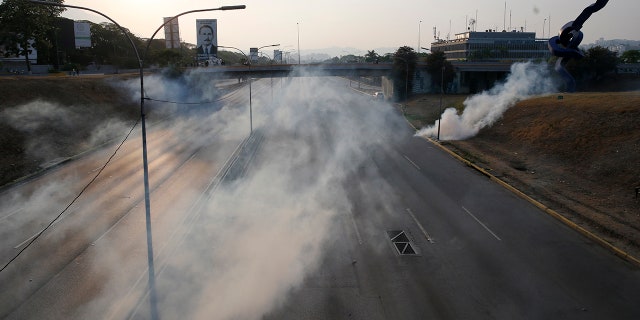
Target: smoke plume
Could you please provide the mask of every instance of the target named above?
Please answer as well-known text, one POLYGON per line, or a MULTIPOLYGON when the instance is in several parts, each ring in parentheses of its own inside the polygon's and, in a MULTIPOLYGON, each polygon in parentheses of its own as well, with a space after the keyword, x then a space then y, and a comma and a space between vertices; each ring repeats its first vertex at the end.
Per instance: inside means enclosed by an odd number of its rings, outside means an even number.
MULTIPOLYGON (((492 126, 502 115, 508 109, 519 101, 535 95, 539 95, 553 92, 556 87, 550 75, 548 67, 544 64, 527 63, 514 63, 511 68, 511 72, 504 83, 496 86, 490 90, 470 97, 464 102, 465 109, 460 115, 455 108, 449 108, 444 111, 441 117, 440 130, 440 140, 463 140, 474 136, 483 128, 492 126)), ((438 136, 438 125, 440 120, 437 120, 434 125, 423 128, 416 133, 416 135, 434 138, 438 136)))
MULTIPOLYGON (((399 114, 390 105, 353 92, 347 88, 349 82, 338 78, 302 78, 258 79, 252 85, 253 125, 256 151, 250 161, 237 165, 244 168, 227 177, 208 198, 197 214, 170 204, 162 208, 156 195, 151 194, 155 216, 179 215, 197 222, 173 226, 175 234, 163 249, 159 249, 156 267, 159 311, 163 318, 216 319, 258 319, 285 302, 289 293, 302 284, 306 276, 315 271, 323 257, 326 243, 333 235, 342 216, 350 214, 352 208, 345 185, 371 157, 371 150, 383 145, 395 145, 401 137, 407 137, 408 129, 399 114)), ((187 74, 184 79, 172 80, 149 77, 147 95, 168 100, 186 98, 192 100, 218 98, 215 103, 201 106, 149 104, 149 111, 156 113, 160 107, 170 120, 156 124, 153 129, 166 131, 161 144, 154 144, 156 151, 167 157, 174 153, 172 136, 178 137, 175 144, 198 152, 195 158, 210 161, 201 165, 207 166, 224 161, 229 155, 227 145, 236 145, 249 135, 248 84, 226 94, 200 95, 201 89, 193 87, 194 80, 187 74)), ((123 311, 128 311, 135 297, 121 294, 131 283, 121 283, 114 279, 105 283, 101 295, 83 307, 86 316, 105 313, 118 316, 123 311)), ((141 273, 123 251, 130 249, 113 247, 96 258, 94 265, 100 273, 116 278, 126 270, 133 274, 141 273)), ((175 189, 172 196, 178 199, 197 199, 203 191, 194 187, 175 189)), ((148 318, 148 308, 144 305, 134 309, 135 317, 148 318)), ((206 82, 201 87, 214 88, 216 81, 206 82)), ((167 241, 154 231, 159 243, 167 241)), ((135 83, 131 83, 131 91, 135 92, 135 83)), ((151 122, 157 121, 156 116, 150 116, 151 122)))

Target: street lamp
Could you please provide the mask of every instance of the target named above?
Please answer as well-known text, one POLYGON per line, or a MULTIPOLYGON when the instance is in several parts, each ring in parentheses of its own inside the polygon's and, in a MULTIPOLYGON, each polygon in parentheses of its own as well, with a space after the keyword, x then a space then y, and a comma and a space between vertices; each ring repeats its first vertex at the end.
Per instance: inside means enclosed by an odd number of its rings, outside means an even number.
MULTIPOLYGON (((269 59, 270 63, 270 64, 268 65, 273 66, 274 59, 273 59, 267 54, 263 52, 258 51, 258 53, 264 55, 262 56, 266 56, 269 59)), ((270 78, 271 88, 271 100, 273 103, 273 75, 272 73, 270 78)))
POLYGON ((421 24, 422 20, 419 20, 419 25, 418 42, 418 54, 420 54, 420 50, 421 46, 420 47, 421 41, 421 24))
MULTIPOLYGON (((253 131, 252 116, 252 78, 250 74, 249 75, 249 97, 250 125, 250 133, 251 135, 253 131)), ((251 62, 248 56, 240 49, 236 47, 228 46, 223 46, 219 45, 218 47, 221 48, 225 48, 237 50, 243 55, 244 55, 247 60, 247 64, 250 69, 251 65, 251 62)), ((278 46, 281 44, 272 44, 274 45, 270 45, 262 46, 257 48, 258 51, 263 48, 270 47, 278 46)))
POLYGON ((440 98, 439 115, 438 127, 437 136, 437 140, 440 141, 440 130, 442 118, 442 102, 444 90, 444 76, 445 66, 444 63, 441 69, 441 93, 440 98))
MULTIPOLYGON (((249 101, 250 121, 250 133, 251 135, 253 130, 252 119, 252 79, 250 73, 249 76, 249 101)), ((236 47, 218 45, 219 48, 223 48, 232 49, 239 51, 245 58, 246 59, 249 70, 251 66, 251 62, 248 56, 240 49, 236 47)))
MULTIPOLYGON (((268 45, 262 46, 257 48, 257 52, 259 53, 261 49, 271 47, 277 47, 281 45, 279 44, 271 44, 273 45, 268 45)), ((269 58, 271 59, 270 56, 269 58)))
POLYGON ((216 8, 201 9, 186 11, 179 14, 164 22, 153 34, 147 41, 147 45, 142 57, 142 59, 133 41, 125 29, 114 20, 103 13, 93 9, 85 7, 42 1, 28 0, 35 4, 63 7, 90 11, 100 15, 112 22, 120 29, 127 38, 138 60, 140 84, 140 102, 143 163, 145 198, 145 204, 148 260, 150 300, 151 314, 152 319, 159 319, 157 307, 157 297, 155 289, 155 274, 153 258, 153 253, 151 224, 149 180, 146 133, 146 128, 144 102, 145 100, 144 91, 143 58, 146 58, 149 47, 153 39, 160 29, 172 21, 183 15, 199 12, 235 10, 240 9, 246 9, 245 5, 224 6, 216 8))
POLYGON ((409 65, 409 61, 404 58, 397 56, 395 56, 393 57, 404 61, 406 65, 406 70, 405 89, 405 100, 408 99, 408 83, 409 65))
POLYGON ((300 32, 299 23, 295 23, 297 24, 297 36, 298 54, 298 65, 302 64, 301 63, 300 52, 300 32))

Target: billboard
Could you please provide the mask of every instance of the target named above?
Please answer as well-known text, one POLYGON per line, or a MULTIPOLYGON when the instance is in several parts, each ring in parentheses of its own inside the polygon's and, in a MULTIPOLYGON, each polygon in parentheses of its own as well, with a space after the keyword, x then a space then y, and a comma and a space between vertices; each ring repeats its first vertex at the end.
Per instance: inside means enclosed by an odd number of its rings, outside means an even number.
POLYGON ((251 63, 259 61, 258 60, 258 48, 250 48, 250 59, 251 63))
POLYGON ((282 51, 280 50, 274 50, 273 57, 274 57, 273 60, 275 63, 282 63, 283 58, 282 57, 282 51))
POLYGON ((171 20, 172 16, 163 18, 163 23, 167 23, 164 26, 165 40, 165 44, 167 49, 175 49, 180 48, 180 42, 179 25, 178 18, 171 20), (169 22, 167 21, 172 20, 169 22))
POLYGON ((88 47, 92 47, 91 41, 90 24, 85 22, 74 22, 74 29, 75 47, 77 48, 88 47))
MULTIPOLYGON (((28 52, 28 59, 29 59, 31 63, 36 63, 37 59, 37 51, 35 47, 35 40, 31 39, 32 40, 28 40, 29 45, 28 52)), ((0 55, 0 61, 4 60, 5 61, 25 61, 25 56, 23 55, 18 55, 3 57, 5 56, 0 55)), ((4 53, 5 49, 6 50, 5 46, 0 44, 0 54, 4 53)), ((22 51, 22 45, 18 44, 16 45, 19 51, 22 51)))
POLYGON ((217 61, 217 19, 196 19, 197 35, 197 61, 210 61, 214 60, 217 61))

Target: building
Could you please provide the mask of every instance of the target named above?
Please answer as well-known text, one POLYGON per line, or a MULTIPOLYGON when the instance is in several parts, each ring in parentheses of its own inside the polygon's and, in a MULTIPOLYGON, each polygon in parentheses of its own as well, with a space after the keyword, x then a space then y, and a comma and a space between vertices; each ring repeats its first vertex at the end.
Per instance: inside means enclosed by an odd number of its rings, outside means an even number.
POLYGON ((454 40, 439 40, 431 43, 431 52, 444 52, 446 59, 452 63, 456 72, 456 76, 448 91, 454 93, 476 93, 491 88, 498 82, 504 80, 509 73, 511 64, 526 61, 547 61, 551 56, 548 46, 548 39, 537 39, 535 32, 528 32, 506 31, 498 32, 491 30, 483 32, 472 31, 456 34, 454 40))
POLYGON ((502 61, 509 62, 535 60, 547 60, 551 55, 548 48, 548 39, 536 39, 536 32, 519 32, 515 31, 509 32, 504 31, 498 32, 488 30, 484 32, 469 31, 464 33, 456 34, 454 40, 441 40, 431 43, 431 52, 444 51, 448 61, 502 61))

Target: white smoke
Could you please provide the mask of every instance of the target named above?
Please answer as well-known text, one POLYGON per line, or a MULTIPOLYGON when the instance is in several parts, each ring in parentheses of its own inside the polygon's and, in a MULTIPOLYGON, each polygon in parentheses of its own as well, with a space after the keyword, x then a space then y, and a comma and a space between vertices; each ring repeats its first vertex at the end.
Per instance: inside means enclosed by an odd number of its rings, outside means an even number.
POLYGON ((8 125, 22 132, 25 137, 25 143, 24 148, 27 155, 44 163, 48 162, 66 155, 61 151, 61 145, 65 142, 62 140, 55 140, 50 132, 54 130, 62 134, 71 136, 77 123, 83 122, 81 116, 72 109, 63 107, 55 103, 39 100, 34 101, 21 105, 3 110, 0 114, 2 120, 8 125))
MULTIPOLYGON (((462 114, 458 114, 457 110, 453 108, 446 109, 441 116, 440 131, 440 140, 463 140, 474 136, 483 128, 491 126, 502 116, 505 111, 521 100, 537 95, 546 94, 555 91, 556 85, 552 79, 547 64, 525 63, 516 63, 512 65, 510 74, 504 83, 496 86, 490 90, 468 98, 464 103, 465 108, 462 114)), ((430 137, 434 138, 438 136, 439 119, 433 125, 423 128, 416 133, 417 136, 430 137)))
MULTIPOLYGON (((241 176, 219 185, 203 208, 195 225, 171 225, 177 235, 164 246, 157 246, 156 273, 159 311, 162 318, 215 319, 257 319, 282 305, 293 290, 302 284, 306 276, 315 271, 323 257, 326 244, 342 226, 336 224, 353 210, 345 185, 354 175, 360 176, 363 163, 369 163, 376 146, 397 144, 397 139, 411 136, 405 122, 391 105, 351 92, 344 80, 335 78, 284 78, 255 80, 252 89, 254 134, 264 138, 254 158, 241 176)), ((200 106, 162 104, 156 101, 148 101, 149 121, 155 124, 149 137, 151 166, 156 158, 170 159, 181 156, 186 151, 174 152, 172 145, 199 151, 194 158, 202 168, 214 167, 229 157, 229 145, 235 145, 249 134, 248 86, 226 96, 220 94, 200 95, 187 74, 184 79, 170 80, 153 77, 146 78, 148 96, 165 100, 208 100, 218 96, 216 104, 200 106), (160 143, 153 144, 153 132, 163 131, 160 143), (157 109, 163 109, 160 117, 168 120, 159 122, 157 109)), ((130 258, 130 250, 140 250, 145 247, 133 244, 128 247, 108 246, 91 264, 106 279, 99 295, 83 306, 77 319, 108 313, 115 318, 134 309, 135 318, 148 316, 147 305, 135 307, 140 298, 135 295, 123 295, 134 284, 121 274, 141 274, 139 262, 130 258)), ((166 196, 177 200, 161 202, 155 194, 151 195, 154 216, 175 215, 187 217, 188 213, 177 199, 198 199, 203 190, 187 184, 175 189, 166 196)), ((374 200, 384 203, 394 194, 377 192, 374 200)), ((215 81, 202 80, 199 84, 202 88, 215 88, 215 81)), ((154 231, 154 242, 165 243, 167 238, 154 231)), ((367 176, 377 176, 377 170, 367 170, 367 176)), ((131 92, 136 93, 137 83, 131 82, 131 92)), ((170 166, 172 160, 165 160, 163 166, 170 166)), ((157 175, 152 171, 149 176, 158 180, 157 175)), ((154 230, 162 229, 155 223, 154 230)))
POLYGON ((171 278, 163 278, 164 274, 159 275, 159 287, 173 290, 162 290, 161 301, 163 315, 170 318, 187 315, 194 319, 257 319, 284 302, 289 292, 301 284, 307 274, 315 271, 323 254, 324 245, 335 229, 336 218, 350 212, 351 206, 344 187, 344 181, 370 157, 371 146, 379 144, 393 144, 394 132, 401 132, 405 125, 389 105, 370 100, 339 88, 345 85, 336 79, 299 78, 283 80, 287 82, 282 90, 277 90, 275 101, 271 104, 268 80, 261 80, 262 87, 254 83, 256 127, 265 137, 260 153, 253 162, 247 175, 235 184, 228 185, 216 191, 197 229, 198 236, 188 242, 179 260, 173 262, 168 269, 184 271, 179 277, 174 271, 171 278), (181 306, 186 298, 190 303, 188 310, 181 306))

